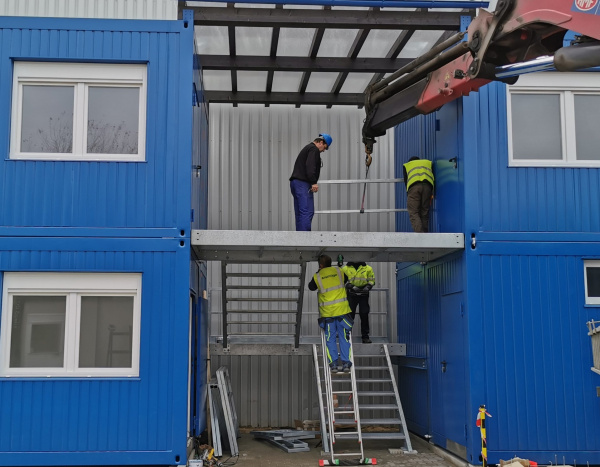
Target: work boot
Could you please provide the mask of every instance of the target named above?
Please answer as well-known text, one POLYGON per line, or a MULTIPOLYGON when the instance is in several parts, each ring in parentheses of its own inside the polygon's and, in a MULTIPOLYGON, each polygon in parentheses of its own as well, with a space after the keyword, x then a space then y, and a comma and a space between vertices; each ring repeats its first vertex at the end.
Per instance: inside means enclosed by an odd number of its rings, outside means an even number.
POLYGON ((368 336, 367 337, 363 337, 362 339, 362 343, 369 344, 367 343, 372 343, 372 342, 368 336))
POLYGON ((336 363, 332 363, 328 366, 330 367, 330 371, 333 375, 334 374, 339 372, 338 367, 336 363))
POLYGON ((342 367, 342 371, 345 373, 349 373, 351 370, 351 362, 344 362, 342 367))

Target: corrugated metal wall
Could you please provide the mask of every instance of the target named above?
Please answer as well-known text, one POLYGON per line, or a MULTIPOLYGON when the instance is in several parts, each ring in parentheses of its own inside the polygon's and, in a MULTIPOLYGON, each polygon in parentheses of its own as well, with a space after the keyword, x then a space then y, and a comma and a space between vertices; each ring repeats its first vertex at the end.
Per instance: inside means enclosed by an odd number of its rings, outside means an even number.
POLYGON ((140 464, 177 464, 175 456, 185 459, 188 347, 186 338, 188 318, 187 302, 189 251, 180 247, 178 240, 126 240, 95 239, 93 252, 87 240, 37 238, 34 246, 30 239, 13 239, 4 237, 0 246, 0 271, 57 271, 142 272, 142 296, 140 378, 58 378, 4 378, 0 383, 0 465, 58 465, 125 464, 133 459, 140 464))
POLYGON ((473 111, 479 115, 480 134, 477 140, 477 152, 482 156, 471 162, 477 168, 477 179, 480 180, 477 212, 482 231, 521 232, 600 232, 600 212, 597 208, 597 201, 600 197, 600 170, 593 168, 508 167, 507 125, 506 114, 506 86, 502 84, 490 84, 480 90, 478 99, 473 102, 473 111))
MULTIPOLYGON (((333 136, 332 148, 323 154, 324 163, 320 179, 361 179, 365 177, 364 152, 360 134, 365 110, 342 107, 326 108, 306 105, 298 109, 288 106, 239 105, 214 105, 210 107, 209 229, 246 230, 295 230, 293 202, 289 187, 289 178, 298 151, 322 132, 327 132, 333 136)), ((237 357, 217 358, 212 356, 212 370, 223 364, 229 367, 241 424, 245 426, 293 426, 294 419, 318 418, 318 409, 311 357, 237 357)), ((395 323, 388 323, 386 295, 390 297, 390 310, 396 310, 394 263, 373 263, 378 287, 390 289, 389 295, 383 291, 372 293, 370 322, 373 336, 395 335, 395 323)), ((394 214, 357 214, 314 215, 313 230, 334 231, 395 231, 394 214)), ((357 185, 322 185, 315 198, 317 210, 360 209, 362 187, 357 185)), ((369 177, 390 179, 394 173, 393 150, 393 134, 378 140, 369 177)), ((220 335, 221 288, 220 263, 209 263, 210 308, 213 314, 211 329, 213 335, 220 335)), ((370 184, 367 189, 365 208, 394 208, 394 184, 370 184)), ((317 312, 316 295, 306 289, 303 315, 302 336, 317 336, 317 312)), ((283 272, 291 271, 289 266, 263 266, 283 272)), ((316 263, 310 263, 308 269, 310 275, 317 270, 316 263)), ((270 329, 275 333, 280 327, 273 324, 270 329)))
POLYGON ((189 118, 193 33, 180 22, 156 23, 157 32, 141 32, 135 30, 139 22, 118 22, 107 20, 90 23, 72 19, 6 18, 0 19, 0 128, 6 129, 0 133, 0 206, 0 224, 5 226, 154 228, 169 227, 189 231, 191 129, 189 125, 181 125, 183 117, 189 118), (146 162, 70 162, 8 160, 13 59, 65 60, 93 61, 104 60, 130 62, 148 62, 146 162), (181 35, 188 37, 189 43, 180 42, 181 35), (187 67, 190 73, 182 73, 179 67, 187 67), (134 30, 121 30, 126 24, 134 30))
MULTIPOLYGON (((510 453, 522 457, 538 459, 543 463, 561 462, 564 455, 568 463, 582 464, 586 462, 597 464, 600 460, 600 419, 597 415, 600 409, 600 400, 597 396, 598 376, 591 371, 592 361, 591 345, 585 323, 592 318, 598 319, 598 308, 585 307, 584 272, 582 256, 567 253, 572 246, 555 247, 547 246, 544 253, 538 248, 538 254, 529 254, 534 244, 512 244, 512 255, 481 254, 480 261, 481 285, 481 313, 485 338, 481 343, 484 357, 483 384, 488 411, 496 417, 494 430, 488 430, 488 448, 494 462, 510 453)), ((580 244, 577 248, 584 257, 599 257, 600 248, 597 244, 580 244)))
POLYGON ((98 18, 123 19, 175 20, 178 12, 177 0, 1 0, 0 5, 0 16, 22 16, 55 17, 98 18))

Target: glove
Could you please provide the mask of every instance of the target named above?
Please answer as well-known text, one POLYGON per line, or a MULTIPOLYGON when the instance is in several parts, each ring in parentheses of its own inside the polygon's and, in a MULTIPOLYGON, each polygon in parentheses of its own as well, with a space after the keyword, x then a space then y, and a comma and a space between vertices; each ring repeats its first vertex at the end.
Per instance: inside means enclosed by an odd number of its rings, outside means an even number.
POLYGON ((349 282, 348 281, 345 285, 346 290, 348 291, 352 290, 353 287, 351 283, 349 282))
POLYGON ((356 286, 353 286, 351 290, 354 293, 358 294, 362 292, 362 289, 356 286))
POLYGON ((368 292, 370 291, 373 286, 374 285, 368 284, 364 287, 363 291, 368 292))

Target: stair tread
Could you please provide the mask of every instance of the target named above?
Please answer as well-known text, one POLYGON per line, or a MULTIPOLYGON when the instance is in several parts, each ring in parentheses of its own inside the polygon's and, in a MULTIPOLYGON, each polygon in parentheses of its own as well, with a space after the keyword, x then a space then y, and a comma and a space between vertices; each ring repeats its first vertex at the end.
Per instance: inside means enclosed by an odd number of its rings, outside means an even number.
MULTIPOLYGON (((361 419, 361 425, 397 425, 402 423, 400 419, 396 418, 384 419, 386 418, 378 418, 376 419, 361 419)), ((352 425, 356 424, 355 420, 347 419, 336 419, 336 425, 352 425)))

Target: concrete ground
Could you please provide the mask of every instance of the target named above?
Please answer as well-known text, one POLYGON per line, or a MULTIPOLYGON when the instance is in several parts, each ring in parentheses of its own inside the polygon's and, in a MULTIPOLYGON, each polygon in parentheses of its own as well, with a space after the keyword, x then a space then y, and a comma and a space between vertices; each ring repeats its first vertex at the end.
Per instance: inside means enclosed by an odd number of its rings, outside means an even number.
MULTIPOLYGON (((250 433, 243 433, 238 441, 240 454, 237 464, 241 467, 309 467, 319 466, 319 459, 330 459, 330 455, 325 455, 320 444, 320 439, 314 439, 302 440, 308 443, 311 451, 307 452, 288 453, 264 440, 255 439, 250 433)), ((442 457, 442 452, 425 441, 416 437, 411 437, 413 448, 419 453, 415 454, 391 454, 388 448, 397 448, 392 440, 364 440, 364 453, 366 458, 375 458, 378 465, 389 467, 456 467, 456 463, 450 461, 450 457, 442 457)), ((225 465, 232 465, 235 459, 230 459, 225 465)), ((227 461, 227 451, 220 461, 227 461)))

